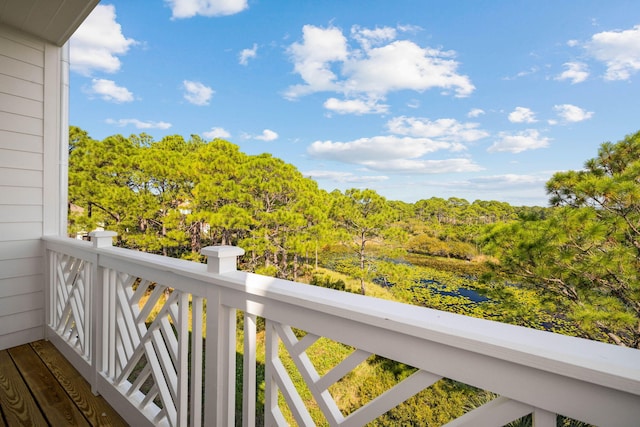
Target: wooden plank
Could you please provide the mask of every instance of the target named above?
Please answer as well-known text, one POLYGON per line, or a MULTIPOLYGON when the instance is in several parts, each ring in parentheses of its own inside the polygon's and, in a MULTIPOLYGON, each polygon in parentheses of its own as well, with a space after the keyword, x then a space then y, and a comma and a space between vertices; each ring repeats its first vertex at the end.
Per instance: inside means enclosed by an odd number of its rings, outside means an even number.
POLYGON ((0 352, 0 407, 8 425, 39 426, 48 426, 38 407, 11 358, 6 350, 0 352))
POLYGON ((127 424, 107 402, 102 397, 93 395, 89 384, 78 372, 57 350, 50 342, 41 340, 31 343, 31 346, 56 378, 69 396, 91 424, 95 426, 126 426, 127 424))
POLYGON ((25 381, 42 411, 51 425, 58 426, 70 425, 71 426, 90 426, 79 410, 69 399, 65 391, 53 375, 39 357, 29 345, 23 345, 8 350, 14 362, 22 374, 25 381))
MULTIPOLYGON (((0 416, 0 423, 0 427, 5 427, 8 425, 5 422, 3 417, 1 416, 0 416)), ((2 415, 2 408, 0 404, 0 415, 1 415, 2 415)))

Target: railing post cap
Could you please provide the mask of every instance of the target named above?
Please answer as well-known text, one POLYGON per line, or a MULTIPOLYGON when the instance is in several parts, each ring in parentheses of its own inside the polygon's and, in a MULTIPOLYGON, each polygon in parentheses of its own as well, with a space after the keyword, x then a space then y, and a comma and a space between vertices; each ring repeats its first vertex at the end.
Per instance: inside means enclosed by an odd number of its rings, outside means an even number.
POLYGON ((90 238, 91 236, 91 241, 96 248, 112 246, 112 239, 118 235, 115 231, 101 230, 95 230, 89 233, 90 238))
POLYGON ((244 249, 233 246, 209 246, 201 249, 201 254, 208 257, 207 262, 207 271, 216 274, 222 274, 232 272, 237 270, 237 257, 242 255, 245 253, 244 249))
POLYGON ((94 230, 88 234, 92 237, 114 237, 118 235, 117 232, 109 230, 94 230))
POLYGON ((208 257, 222 258, 231 257, 235 257, 244 255, 245 251, 239 247, 227 245, 221 246, 208 246, 201 249, 201 254, 208 257))

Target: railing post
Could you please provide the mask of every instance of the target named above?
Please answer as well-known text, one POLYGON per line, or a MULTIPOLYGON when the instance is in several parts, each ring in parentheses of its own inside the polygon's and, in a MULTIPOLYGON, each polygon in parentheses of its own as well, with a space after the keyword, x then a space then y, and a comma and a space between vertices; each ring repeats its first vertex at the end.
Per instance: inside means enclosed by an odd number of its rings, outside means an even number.
POLYGON ((117 233, 113 231, 91 231, 89 235, 94 248, 100 248, 112 246, 113 237, 117 237, 117 233))
MULTIPOLYGON (((96 263, 92 266, 91 279, 92 286, 90 287, 91 297, 91 346, 92 392, 97 395, 99 392, 98 386, 99 382, 99 374, 103 369, 104 353, 105 345, 104 341, 107 336, 105 329, 107 323, 104 317, 108 312, 103 305, 109 302, 103 299, 105 286, 104 271, 100 266, 100 254, 96 253, 96 263)), ((112 231, 91 231, 89 235, 94 248, 97 250, 112 246, 113 238, 117 236, 117 233, 112 231)))
MULTIPOLYGON (((235 357, 236 347, 236 310, 222 304, 222 288, 212 286, 207 293, 206 310, 207 343, 206 347, 205 410, 205 418, 210 425, 231 427, 235 425, 235 385, 236 363, 235 357)), ((234 273, 237 269, 237 257, 244 254, 244 250, 240 248, 231 246, 210 246, 202 249, 201 254, 207 256, 208 273, 219 274, 234 273)))
POLYGON ((44 329, 44 337, 48 340, 51 333, 51 329, 55 324, 55 309, 56 297, 55 293, 56 279, 56 271, 55 267, 56 263, 57 253, 48 249, 47 245, 45 243, 44 258, 46 271, 45 276, 45 304, 46 309, 45 313, 46 321, 44 329))
POLYGON ((208 272, 216 274, 223 274, 236 271, 237 267, 237 257, 242 256, 245 252, 242 248, 231 246, 209 246, 201 249, 201 254, 208 257, 207 264, 207 268, 208 272))

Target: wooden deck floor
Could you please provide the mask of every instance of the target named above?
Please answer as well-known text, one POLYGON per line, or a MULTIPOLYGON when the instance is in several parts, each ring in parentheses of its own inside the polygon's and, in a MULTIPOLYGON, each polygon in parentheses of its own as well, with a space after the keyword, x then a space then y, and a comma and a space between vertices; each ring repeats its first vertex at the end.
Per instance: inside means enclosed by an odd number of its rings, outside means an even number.
POLYGON ((127 426, 125 422, 106 402, 102 397, 93 395, 89 385, 51 343, 44 341, 38 341, 33 343, 0 351, 0 426, 127 426))

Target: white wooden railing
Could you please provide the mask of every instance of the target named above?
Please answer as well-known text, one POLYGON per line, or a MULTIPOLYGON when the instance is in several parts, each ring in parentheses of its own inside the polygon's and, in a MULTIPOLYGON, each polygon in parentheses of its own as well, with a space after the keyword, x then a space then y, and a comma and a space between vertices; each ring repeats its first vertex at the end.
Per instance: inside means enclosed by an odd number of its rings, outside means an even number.
POLYGON ((242 425, 255 425, 256 397, 256 318, 263 317, 266 323, 264 425, 288 425, 281 409, 286 406, 298 425, 315 425, 283 364, 279 350, 284 345, 330 426, 362 426, 440 379, 448 378, 496 393, 501 396, 453 421, 446 426, 501 426, 531 413, 536 427, 556 427, 556 413, 597 426, 640 426, 640 351, 468 317, 236 271, 236 259, 244 250, 234 247, 209 247, 202 250, 209 260, 207 265, 111 247, 112 232, 93 232, 91 243, 56 237, 44 238, 48 265, 47 330, 48 337, 93 386, 131 425, 180 426, 231 426, 235 425, 236 339, 236 310, 244 313, 242 425), (414 374, 356 411, 346 415, 341 412, 328 389, 373 353, 418 368, 414 374), (354 348, 353 353, 321 377, 305 351, 322 336, 354 348), (291 327, 307 332, 299 340, 291 327))

